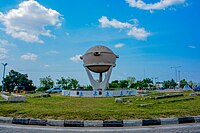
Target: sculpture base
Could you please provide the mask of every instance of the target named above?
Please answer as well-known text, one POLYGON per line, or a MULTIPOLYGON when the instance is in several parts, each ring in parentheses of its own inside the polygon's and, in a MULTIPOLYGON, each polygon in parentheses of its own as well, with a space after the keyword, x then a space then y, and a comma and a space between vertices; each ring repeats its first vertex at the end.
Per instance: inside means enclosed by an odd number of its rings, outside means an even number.
POLYGON ((137 90, 133 89, 131 90, 107 90, 101 91, 97 90, 99 91, 93 90, 93 91, 77 90, 64 90, 62 91, 62 95, 66 96, 79 97, 107 97, 122 96, 128 96, 135 95, 137 92, 137 90))

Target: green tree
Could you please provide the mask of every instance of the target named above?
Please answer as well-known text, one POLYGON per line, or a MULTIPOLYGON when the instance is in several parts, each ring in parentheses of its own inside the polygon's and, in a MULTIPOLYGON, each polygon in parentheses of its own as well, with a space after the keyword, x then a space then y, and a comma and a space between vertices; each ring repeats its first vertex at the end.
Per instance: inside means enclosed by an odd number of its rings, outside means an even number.
POLYGON ((78 80, 71 78, 70 80, 70 84, 68 85, 72 88, 69 89, 76 89, 80 86, 78 82, 78 80))
POLYGON ((91 85, 87 85, 82 87, 84 88, 82 89, 87 90, 93 90, 93 87, 91 85))
POLYGON ((80 86, 78 82, 78 80, 74 79, 69 77, 65 79, 64 77, 61 77, 61 79, 57 79, 57 80, 56 84, 60 86, 62 88, 67 90, 70 89, 76 89, 80 86))
POLYGON ((192 81, 188 81, 190 82, 188 83, 191 89, 192 88, 193 88, 194 83, 192 81))
POLYGON ((174 88, 178 85, 174 80, 175 79, 171 79, 170 84, 171 87, 174 88))
POLYGON ((43 86, 45 91, 46 90, 52 88, 54 86, 54 82, 50 76, 46 76, 48 77, 40 78, 40 84, 42 88, 43 86))
POLYGON ((119 81, 117 80, 115 80, 110 83, 109 84, 109 88, 120 88, 119 81))
POLYGON ((128 88, 129 83, 128 82, 127 80, 120 80, 119 82, 120 88, 128 88))
POLYGON ((4 79, 5 89, 8 91, 13 91, 16 86, 22 86, 24 87, 26 91, 30 91, 35 89, 37 87, 33 86, 33 81, 28 79, 28 75, 27 74, 23 74, 13 70, 11 70, 7 76, 6 74, 6 77, 4 79))
POLYGON ((147 79, 143 79, 143 83, 149 83, 147 84, 152 83, 153 83, 153 80, 149 78, 145 78, 147 79))
POLYGON ((56 84, 60 87, 64 89, 70 89, 68 88, 70 81, 70 79, 69 78, 65 79, 64 77, 61 77, 61 79, 57 79, 57 80, 56 84))
POLYGON ((135 88, 143 88, 144 84, 143 86, 143 81, 138 80, 135 84, 135 88))
POLYGON ((169 81, 165 81, 163 82, 163 86, 166 90, 166 88, 176 88, 174 87, 178 84, 173 80, 175 79, 171 79, 171 81, 167 80, 169 81))
POLYGON ((136 83, 132 83, 130 86, 130 88, 135 88, 136 90, 137 86, 136 83))
POLYGON ((170 87, 170 81, 168 80, 169 81, 164 81, 163 83, 163 87, 166 89, 170 87))
POLYGON ((134 77, 129 77, 127 78, 128 84, 128 88, 130 88, 133 83, 135 83, 136 78, 134 77))
POLYGON ((187 81, 184 79, 183 78, 180 82, 180 87, 183 88, 184 88, 185 85, 188 85, 187 81))

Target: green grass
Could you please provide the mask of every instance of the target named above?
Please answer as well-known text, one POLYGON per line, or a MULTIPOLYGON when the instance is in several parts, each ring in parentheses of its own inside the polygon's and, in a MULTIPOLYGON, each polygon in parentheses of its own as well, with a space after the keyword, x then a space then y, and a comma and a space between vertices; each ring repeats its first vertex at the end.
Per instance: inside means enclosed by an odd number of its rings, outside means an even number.
POLYGON ((5 100, 5 99, 0 96, 0 100, 5 100))
POLYGON ((27 102, 23 103, 24 102, 18 103, 0 103, 0 116, 13 117, 26 117, 30 118, 53 119, 64 119, 68 120, 72 119, 83 120, 112 120, 135 119, 158 118, 172 117, 187 116, 191 116, 200 115, 200 96, 194 97, 194 100, 174 102, 175 103, 167 103, 163 104, 160 102, 164 102, 168 100, 180 99, 186 97, 190 97, 189 92, 185 92, 183 97, 172 98, 155 100, 151 98, 157 95, 162 95, 159 93, 152 93, 152 96, 138 97, 133 96, 131 97, 124 97, 128 100, 133 102, 131 104, 125 103, 115 103, 114 98, 89 98, 69 97, 63 96, 56 94, 51 95, 51 97, 47 98, 35 98, 27 97, 27 102), (139 107, 140 104, 144 104, 147 103, 157 103, 159 104, 154 104, 150 106, 143 107, 139 107))

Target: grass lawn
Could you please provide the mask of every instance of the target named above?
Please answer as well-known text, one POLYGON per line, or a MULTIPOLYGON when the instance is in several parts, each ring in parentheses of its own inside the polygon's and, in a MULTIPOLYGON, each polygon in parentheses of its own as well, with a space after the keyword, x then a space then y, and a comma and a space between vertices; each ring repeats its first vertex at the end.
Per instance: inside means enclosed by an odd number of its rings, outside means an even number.
POLYGON ((5 99, 0 96, 0 100, 5 100, 5 99))
POLYGON ((124 97, 133 102, 131 104, 127 103, 115 103, 115 98, 88 98, 70 97, 53 94, 48 98, 32 98, 27 96, 27 102, 23 103, 24 102, 18 103, 0 103, 0 116, 13 117, 21 117, 47 119, 62 119, 68 120, 72 119, 83 120, 113 120, 134 119, 157 118, 173 117, 184 116, 191 116, 200 115, 200 96, 194 97, 194 100, 173 102, 165 103, 161 103, 167 101, 176 99, 189 98, 189 92, 184 92, 184 96, 175 98, 169 98, 156 100, 149 98, 158 95, 162 94, 153 93, 149 96, 141 97, 131 96, 133 97, 124 97), (143 107, 138 106, 141 104, 145 104, 148 103, 158 103, 149 106, 143 107))

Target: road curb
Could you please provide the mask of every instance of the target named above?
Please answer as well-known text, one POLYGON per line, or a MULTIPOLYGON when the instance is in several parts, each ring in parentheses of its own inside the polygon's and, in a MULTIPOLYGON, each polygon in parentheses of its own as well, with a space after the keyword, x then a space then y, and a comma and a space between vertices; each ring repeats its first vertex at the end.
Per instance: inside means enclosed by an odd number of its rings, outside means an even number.
POLYGON ((31 119, 27 118, 13 118, 12 123, 15 124, 29 125, 29 120, 31 119))
POLYGON ((195 121, 196 123, 200 123, 200 116, 194 116, 195 121))
POLYGON ((189 117, 182 117, 178 118, 179 124, 190 123, 195 123, 195 121, 194 117, 187 116, 189 117))
POLYGON ((123 121, 121 120, 107 120, 103 121, 103 127, 123 127, 123 121))
POLYGON ((174 124, 179 124, 178 118, 160 118, 161 122, 161 125, 174 124))
POLYGON ((190 116, 174 118, 164 118, 152 119, 134 120, 56 120, 46 119, 48 120, 29 118, 19 118, 5 117, 1 117, 0 115, 0 123, 16 124, 27 125, 32 125, 47 126, 51 126, 70 127, 126 127, 143 126, 162 125, 172 124, 176 124, 195 123, 200 123, 200 116, 190 116))
POLYGON ((29 125, 35 125, 46 126, 47 120, 37 119, 31 118, 29 121, 29 125))
POLYGON ((84 123, 84 127, 103 127, 103 121, 101 120, 85 120, 84 123))
POLYGON ((142 120, 123 120, 123 125, 124 127, 135 126, 142 126, 142 120))
POLYGON ((55 126, 64 127, 64 120, 52 120, 48 119, 46 123, 47 126, 55 126))
POLYGON ((7 123, 12 124, 13 118, 9 117, 0 117, 0 123, 7 123))
POLYGON ((146 119, 142 120, 142 126, 146 126, 155 125, 161 125, 161 120, 159 119, 146 119))
POLYGON ((64 127, 84 127, 84 121, 80 120, 65 120, 64 123, 64 127))

